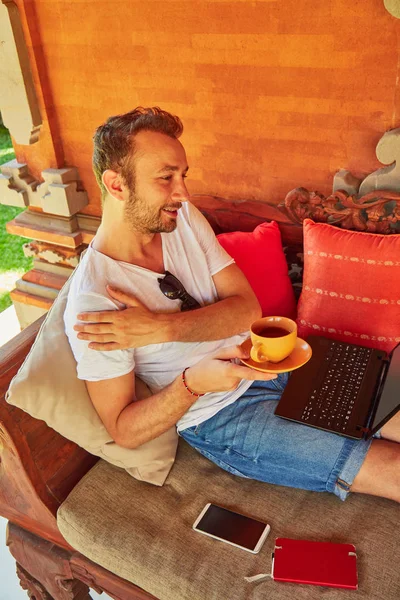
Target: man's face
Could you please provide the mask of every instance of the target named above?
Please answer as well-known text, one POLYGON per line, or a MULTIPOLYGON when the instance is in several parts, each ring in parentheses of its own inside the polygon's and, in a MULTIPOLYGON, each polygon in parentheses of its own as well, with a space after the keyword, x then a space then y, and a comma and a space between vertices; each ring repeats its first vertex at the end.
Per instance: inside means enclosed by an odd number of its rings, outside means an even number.
POLYGON ((132 162, 134 166, 133 188, 129 189, 129 195, 125 207, 125 218, 133 230, 142 233, 154 233, 171 232, 176 228, 178 212, 182 205, 189 197, 184 180, 188 169, 185 151, 182 145, 178 140, 157 132, 147 131, 141 131, 136 135, 135 140, 136 151, 132 162))

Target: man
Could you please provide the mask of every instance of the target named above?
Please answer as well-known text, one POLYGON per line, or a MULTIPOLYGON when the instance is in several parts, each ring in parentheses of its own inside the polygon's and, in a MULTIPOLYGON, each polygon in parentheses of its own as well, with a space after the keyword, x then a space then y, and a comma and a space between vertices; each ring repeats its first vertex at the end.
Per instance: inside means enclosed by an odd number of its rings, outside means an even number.
POLYGON ((111 118, 97 129, 94 139, 94 170, 103 195, 103 216, 101 225, 73 280, 65 316, 66 329, 78 366, 78 377, 85 380, 92 402, 109 433, 119 445, 134 448, 160 435, 176 423, 181 436, 203 454, 231 473, 277 484, 334 493, 342 499, 347 497, 349 490, 379 495, 400 501, 400 418, 395 418, 383 428, 381 434, 387 440, 356 441, 277 418, 272 414, 287 379, 287 374, 276 377, 249 369, 235 361, 246 356, 239 344, 247 337, 250 324, 260 316, 260 307, 245 277, 218 243, 208 223, 190 202, 185 183, 188 167, 184 149, 178 138, 183 130, 179 119, 157 108, 137 108, 129 113, 111 118), (146 382, 154 394, 143 400, 136 400, 134 374, 146 382))

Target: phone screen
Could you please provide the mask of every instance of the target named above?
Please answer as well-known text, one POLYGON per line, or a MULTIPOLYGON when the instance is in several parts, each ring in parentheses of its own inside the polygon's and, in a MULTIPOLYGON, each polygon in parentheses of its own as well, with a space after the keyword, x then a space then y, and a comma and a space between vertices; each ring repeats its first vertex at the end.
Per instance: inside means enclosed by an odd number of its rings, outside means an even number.
POLYGON ((267 526, 267 524, 246 516, 236 513, 224 508, 211 504, 208 509, 197 524, 195 525, 195 529, 242 547, 251 550, 255 549, 260 538, 267 526))

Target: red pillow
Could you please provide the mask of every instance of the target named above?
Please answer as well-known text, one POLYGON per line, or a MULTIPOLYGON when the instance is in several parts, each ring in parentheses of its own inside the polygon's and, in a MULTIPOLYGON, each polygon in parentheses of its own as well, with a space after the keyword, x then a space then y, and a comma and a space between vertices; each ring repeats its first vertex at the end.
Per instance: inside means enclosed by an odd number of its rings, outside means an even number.
POLYGON ((296 304, 293 289, 288 274, 288 269, 281 243, 281 237, 278 225, 274 222, 265 222, 256 227, 253 232, 236 232, 220 234, 217 238, 221 245, 235 261, 238 266, 243 272, 250 284, 260 303, 263 316, 286 316, 294 319, 296 312, 296 304))
POLYGON ((316 223, 308 219, 304 221, 304 266, 303 287, 298 306, 298 328, 300 337, 306 337, 311 333, 385 350, 390 352, 400 341, 400 235, 384 235, 343 230, 327 224, 316 223))

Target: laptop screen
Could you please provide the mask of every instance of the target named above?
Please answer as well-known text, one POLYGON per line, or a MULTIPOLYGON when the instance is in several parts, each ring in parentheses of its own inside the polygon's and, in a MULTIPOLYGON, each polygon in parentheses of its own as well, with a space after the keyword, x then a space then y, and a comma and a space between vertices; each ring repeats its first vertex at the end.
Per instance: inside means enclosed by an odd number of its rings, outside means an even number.
POLYGON ((372 431, 374 431, 384 419, 398 407, 400 403, 400 344, 393 351, 391 360, 376 414, 372 423, 371 426, 372 431))

